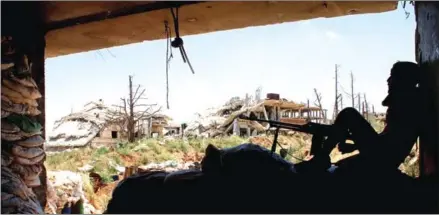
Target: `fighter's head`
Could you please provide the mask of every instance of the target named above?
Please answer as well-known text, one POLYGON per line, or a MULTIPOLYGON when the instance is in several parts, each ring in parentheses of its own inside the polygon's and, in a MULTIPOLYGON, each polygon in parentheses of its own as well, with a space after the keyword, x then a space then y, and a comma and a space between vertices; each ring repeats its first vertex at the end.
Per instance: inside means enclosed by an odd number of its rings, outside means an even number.
POLYGON ((418 64, 412 62, 400 61, 394 64, 391 70, 391 74, 387 81, 388 85, 388 95, 382 102, 383 106, 388 106, 392 102, 392 98, 401 97, 397 95, 403 95, 408 93, 415 92, 418 88, 420 80, 420 70, 418 64))

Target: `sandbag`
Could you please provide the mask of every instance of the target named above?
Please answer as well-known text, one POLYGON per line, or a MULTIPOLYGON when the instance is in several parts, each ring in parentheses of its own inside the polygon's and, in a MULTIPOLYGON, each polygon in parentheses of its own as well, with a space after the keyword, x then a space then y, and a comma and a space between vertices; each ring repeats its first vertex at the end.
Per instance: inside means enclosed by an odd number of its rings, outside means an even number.
MULTIPOLYGON (((3 96, 4 96, 10 101, 13 103, 18 104, 28 104, 26 105, 37 107, 38 105, 37 101, 36 100, 24 98, 21 96, 17 98, 18 97, 13 97, 7 96, 2 90, 2 102, 3 100, 3 96)), ((22 94, 16 93, 20 95, 22 94)), ((3 87, 2 88, 3 90, 3 87)))
POLYGON ((40 135, 34 135, 36 136, 32 136, 24 140, 19 141, 15 143, 17 145, 28 148, 34 147, 38 147, 43 145, 45 141, 40 135))
POLYGON ((41 114, 41 111, 37 109, 39 108, 33 106, 29 106, 27 111, 26 113, 31 116, 36 116, 41 114))
POLYGON ((14 134, 15 132, 15 134, 20 132, 21 131, 19 127, 13 124, 8 122, 6 119, 2 119, 1 122, 1 132, 6 133, 10 133, 14 134))
POLYGON ((27 179, 31 179, 39 175, 42 171, 42 167, 40 164, 32 165, 21 165, 16 163, 12 163, 9 167, 14 172, 19 174, 22 178, 27 179))
POLYGON ((1 70, 6 70, 14 66, 14 63, 2 63, 1 66, 1 70))
POLYGON ((13 173, 10 168, 2 166, 1 171, 2 186, 1 187, 2 192, 13 194, 17 196, 18 196, 24 200, 28 200, 30 196, 34 195, 31 189, 30 189, 26 186, 24 182, 18 175, 13 173), (4 179, 8 183, 2 183, 4 179))
POLYGON ((36 87, 28 87, 24 86, 19 83, 15 82, 5 79, 3 79, 2 82, 7 88, 12 89, 16 92, 20 93, 24 98, 31 99, 38 99, 42 97, 41 93, 40 93, 36 87))
POLYGON ((44 150, 41 148, 36 147, 30 148, 25 148, 18 145, 13 145, 12 148, 12 154, 23 158, 31 159, 36 157, 39 156, 44 153, 44 150))
POLYGON ((24 181, 27 186, 32 188, 33 187, 37 187, 41 185, 41 182, 37 174, 35 177, 27 178, 26 177, 24 181))
POLYGON ((42 210, 42 208, 35 197, 29 198, 28 200, 24 200, 18 197, 17 196, 2 192, 2 211, 0 211, 4 214, 45 214, 42 210), (3 196, 7 197, 3 201, 3 196))
POLYGON ((34 165, 40 162, 45 158, 45 154, 42 154, 38 156, 30 159, 26 158, 18 157, 14 157, 14 161, 19 164, 24 165, 34 165))
POLYGON ((42 113, 39 111, 37 107, 26 105, 28 104, 19 104, 9 103, 3 100, 2 101, 2 118, 5 118, 14 113, 22 115, 24 114, 32 116, 36 116, 42 113))
POLYGON ((41 131, 42 127, 37 121, 33 120, 28 117, 24 115, 13 114, 4 119, 8 122, 18 126, 21 130, 22 132, 29 133, 39 131, 41 131))
POLYGON ((32 88, 38 88, 36 83, 35 82, 32 78, 33 77, 28 76, 20 79, 21 78, 14 77, 16 76, 11 75, 10 78, 12 80, 18 83, 19 83, 24 86, 32 88))
POLYGON ((3 192, 1 193, 2 197, 2 208, 5 207, 17 207, 22 203, 22 199, 12 194, 4 193, 3 192))
POLYGON ((12 163, 13 159, 13 157, 9 154, 3 151, 2 150, 1 159, 1 166, 8 166, 12 163))
POLYGON ((37 135, 41 135, 42 133, 41 131, 25 132, 22 131, 18 133, 22 138, 27 138, 37 135))
POLYGON ((3 109, 1 109, 1 118, 5 118, 9 116, 9 115, 12 113, 3 109))
POLYGON ((11 98, 20 99, 28 99, 22 96, 20 93, 16 91, 12 88, 12 89, 3 84, 3 82, 2 81, 1 90, 2 90, 1 93, 3 94, 8 98, 12 100, 11 98))
POLYGON ((1 132, 1 138, 2 140, 11 141, 17 141, 23 139, 23 136, 19 133, 14 134, 12 133, 7 133, 1 132))

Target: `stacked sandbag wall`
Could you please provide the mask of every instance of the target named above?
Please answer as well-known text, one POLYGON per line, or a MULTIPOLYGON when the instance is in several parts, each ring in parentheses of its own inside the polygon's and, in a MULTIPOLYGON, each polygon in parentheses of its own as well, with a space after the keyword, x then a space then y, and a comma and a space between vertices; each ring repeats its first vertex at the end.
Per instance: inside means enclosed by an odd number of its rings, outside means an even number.
POLYGON ((41 114, 39 109, 37 100, 42 97, 35 82, 32 78, 31 73, 32 64, 29 60, 27 55, 18 50, 13 38, 9 36, 2 36, 1 45, 1 115, 1 178, 2 182, 1 187, 1 197, 2 213, 43 213, 43 209, 33 189, 42 185, 39 175, 44 168, 43 163, 45 159, 44 142, 42 135, 42 125, 37 122, 36 117, 41 114))

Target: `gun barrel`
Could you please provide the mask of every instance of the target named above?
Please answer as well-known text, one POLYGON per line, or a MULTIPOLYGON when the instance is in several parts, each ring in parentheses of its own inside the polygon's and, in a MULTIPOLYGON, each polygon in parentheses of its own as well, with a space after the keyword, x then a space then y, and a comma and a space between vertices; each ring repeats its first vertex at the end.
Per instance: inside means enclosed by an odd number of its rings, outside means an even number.
POLYGON ((326 134, 330 133, 331 126, 322 124, 314 123, 310 122, 306 124, 302 125, 287 123, 276 121, 261 119, 254 117, 249 117, 241 115, 239 118, 249 120, 268 123, 271 127, 275 127, 293 130, 295 131, 307 133, 312 134, 321 133, 326 134))
POLYGON ((276 127, 293 130, 303 132, 309 133, 304 128, 304 125, 299 125, 287 123, 276 121, 262 119, 250 117, 242 116, 241 116, 238 118, 255 121, 268 123, 270 126, 271 127, 276 127))

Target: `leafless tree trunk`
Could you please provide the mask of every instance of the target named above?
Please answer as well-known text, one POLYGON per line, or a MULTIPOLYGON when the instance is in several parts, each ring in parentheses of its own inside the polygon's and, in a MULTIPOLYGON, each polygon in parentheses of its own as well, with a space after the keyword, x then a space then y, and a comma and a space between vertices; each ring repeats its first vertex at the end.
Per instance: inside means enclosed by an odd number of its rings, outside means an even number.
POLYGON ((141 104, 140 101, 147 99, 144 97, 145 89, 140 90, 140 86, 139 84, 134 92, 133 89, 132 76, 129 76, 129 99, 121 98, 122 106, 116 106, 115 111, 110 112, 109 114, 111 118, 110 121, 114 122, 118 122, 122 128, 126 128, 128 136, 128 142, 133 143, 135 140, 135 133, 136 123, 144 121, 145 119, 149 119, 156 114, 162 109, 157 107, 155 110, 152 108, 158 104, 141 104), (141 108, 141 110, 135 110, 137 109, 141 108))
POLYGON ((314 91, 316 96, 316 100, 315 105, 319 107, 322 114, 322 118, 325 119, 326 119, 325 112, 324 113, 322 105, 321 103, 322 97, 320 93, 319 94, 316 88, 314 88, 314 91))

